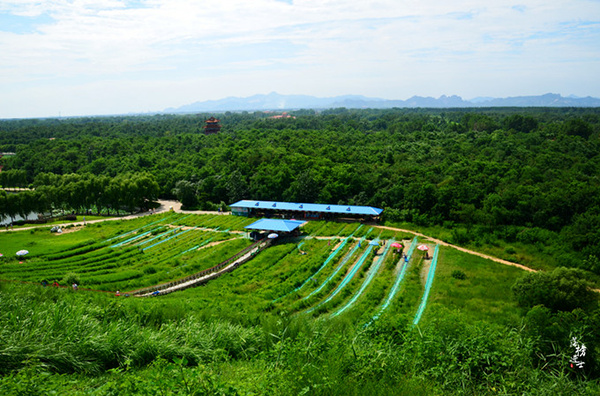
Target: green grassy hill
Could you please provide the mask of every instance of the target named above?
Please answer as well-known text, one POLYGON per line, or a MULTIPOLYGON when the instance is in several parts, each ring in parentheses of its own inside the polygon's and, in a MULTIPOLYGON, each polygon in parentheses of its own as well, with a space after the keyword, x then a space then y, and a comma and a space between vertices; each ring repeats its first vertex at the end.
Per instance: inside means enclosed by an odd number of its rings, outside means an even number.
POLYGON ((600 317, 596 311, 583 311, 558 318, 549 312, 534 310, 527 313, 518 305, 511 288, 526 272, 445 246, 440 248, 434 277, 422 320, 415 327, 412 323, 424 293, 432 259, 413 247, 424 242, 432 252, 435 244, 420 238, 415 241, 410 233, 350 223, 311 222, 303 226, 304 237, 279 241, 236 269, 198 287, 152 298, 124 297, 129 291, 179 279, 217 265, 251 244, 243 230, 253 220, 240 217, 167 213, 123 221, 112 221, 65 229, 62 234, 53 234, 46 228, 1 233, 0 238, 3 256, 0 261, 0 358, 0 387, 8 394, 305 394, 501 394, 546 392, 597 394, 600 388, 596 363, 598 341, 590 330, 600 317), (569 335, 536 333, 531 329, 542 320, 560 320, 588 345, 589 357, 585 371, 569 368, 569 335), (407 262, 390 247, 391 240, 401 242, 411 259, 407 262), (554 337, 560 337, 550 352, 543 346, 554 337), (30 252, 20 260, 14 253, 25 248, 30 252), (78 292, 71 289, 71 282, 79 283, 78 292), (386 241, 387 247, 368 244, 386 241), (50 286, 56 280, 62 287, 50 286))

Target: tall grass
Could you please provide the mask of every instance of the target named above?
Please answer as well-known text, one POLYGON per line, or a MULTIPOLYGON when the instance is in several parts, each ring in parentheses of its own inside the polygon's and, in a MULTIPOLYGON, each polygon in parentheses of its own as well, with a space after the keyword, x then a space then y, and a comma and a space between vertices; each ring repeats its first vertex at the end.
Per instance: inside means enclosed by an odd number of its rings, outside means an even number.
POLYGON ((11 285, 2 287, 0 294, 0 321, 2 325, 0 352, 0 373, 4 374, 21 367, 25 361, 34 359, 55 372, 99 373, 109 368, 118 367, 127 361, 136 366, 144 366, 160 356, 167 359, 184 357, 194 364, 201 362, 240 357, 248 358, 254 355, 260 342, 257 329, 219 321, 207 322, 187 316, 179 320, 162 323, 160 327, 145 327, 142 315, 126 315, 127 307, 114 302, 106 304, 106 300, 86 301, 71 291, 52 288, 40 288, 36 290, 11 285))

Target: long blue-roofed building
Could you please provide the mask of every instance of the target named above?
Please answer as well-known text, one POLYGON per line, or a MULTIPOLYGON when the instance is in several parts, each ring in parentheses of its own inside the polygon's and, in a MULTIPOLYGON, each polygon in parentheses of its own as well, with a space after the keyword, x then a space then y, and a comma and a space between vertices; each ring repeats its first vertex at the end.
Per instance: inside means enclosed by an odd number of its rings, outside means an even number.
POLYGON ((230 205, 233 215, 252 217, 276 217, 287 218, 320 219, 349 218, 371 220, 378 220, 383 210, 379 208, 367 206, 340 205, 326 204, 298 203, 268 201, 242 200, 230 205))

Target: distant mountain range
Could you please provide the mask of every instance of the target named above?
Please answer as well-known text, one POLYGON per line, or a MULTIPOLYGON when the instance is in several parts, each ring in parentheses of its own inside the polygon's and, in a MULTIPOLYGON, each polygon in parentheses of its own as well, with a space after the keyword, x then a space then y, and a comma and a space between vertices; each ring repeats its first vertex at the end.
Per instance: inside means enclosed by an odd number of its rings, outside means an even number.
POLYGON ((503 98, 480 97, 469 100, 465 100, 455 95, 449 96, 443 95, 438 98, 414 96, 406 100, 391 100, 367 97, 359 95, 348 95, 325 98, 303 95, 281 95, 274 92, 266 95, 256 95, 244 98, 236 97, 198 102, 176 108, 169 108, 163 111, 169 113, 211 112, 232 111, 256 111, 279 110, 344 108, 456 108, 481 107, 600 107, 600 98, 565 96, 550 93, 537 96, 523 96, 503 98))

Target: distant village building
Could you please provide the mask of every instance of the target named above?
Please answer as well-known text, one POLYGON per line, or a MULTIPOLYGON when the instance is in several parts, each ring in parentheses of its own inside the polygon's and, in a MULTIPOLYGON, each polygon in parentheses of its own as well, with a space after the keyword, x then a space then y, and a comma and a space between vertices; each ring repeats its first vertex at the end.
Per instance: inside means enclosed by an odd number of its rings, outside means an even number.
POLYGON ((220 120, 215 118, 216 117, 210 117, 209 119, 205 120, 205 126, 203 127, 205 136, 206 135, 215 134, 219 132, 221 128, 221 125, 219 124, 220 120))
POLYGON ((296 119, 296 117, 294 116, 289 115, 287 112, 283 112, 282 114, 278 115, 274 115, 268 118, 275 119, 284 119, 291 118, 296 119))

